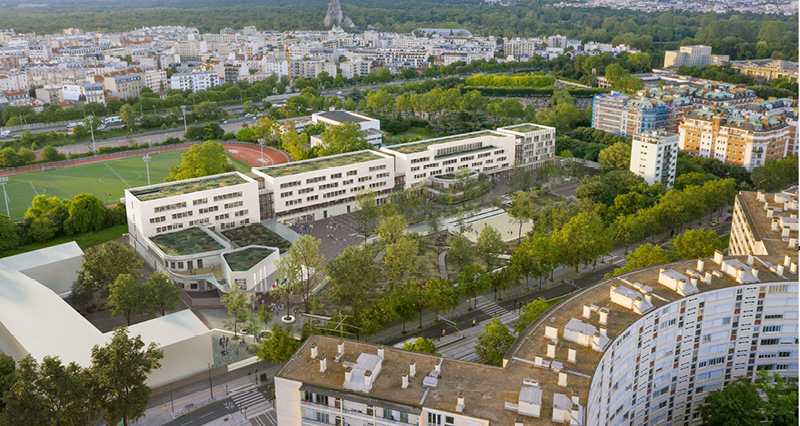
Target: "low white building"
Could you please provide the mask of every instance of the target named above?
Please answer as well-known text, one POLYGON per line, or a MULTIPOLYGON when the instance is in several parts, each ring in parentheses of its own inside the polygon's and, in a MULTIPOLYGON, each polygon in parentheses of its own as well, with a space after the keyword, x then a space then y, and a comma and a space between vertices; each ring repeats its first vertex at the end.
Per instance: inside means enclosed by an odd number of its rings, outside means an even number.
POLYGON ((695 66, 701 68, 707 65, 718 65, 729 61, 729 55, 711 55, 712 48, 708 46, 698 45, 692 46, 683 46, 677 51, 665 51, 664 68, 678 68, 682 66, 695 66))
POLYGON ((214 71, 197 71, 199 72, 177 73, 170 77, 170 88, 177 90, 189 90, 193 92, 196 92, 200 90, 206 90, 211 87, 221 84, 218 74, 214 71))
MULTIPOLYGON (((312 114, 311 121, 314 125, 322 123, 328 128, 346 123, 355 123, 359 125, 367 141, 374 146, 381 146, 383 133, 380 129, 380 120, 374 119, 357 113, 346 111, 328 111, 324 112, 312 114)), ((322 144, 323 140, 321 136, 312 137, 311 144, 313 146, 322 144)))
POLYGON ((555 128, 534 124, 526 123, 522 124, 504 127, 496 129, 500 132, 514 135, 516 139, 515 158, 517 166, 529 170, 537 170, 541 165, 555 157, 555 128))
POLYGON ((671 133, 660 129, 634 135, 631 148, 630 171, 644 178, 648 184, 662 183, 671 189, 675 179, 679 138, 679 134, 671 133))

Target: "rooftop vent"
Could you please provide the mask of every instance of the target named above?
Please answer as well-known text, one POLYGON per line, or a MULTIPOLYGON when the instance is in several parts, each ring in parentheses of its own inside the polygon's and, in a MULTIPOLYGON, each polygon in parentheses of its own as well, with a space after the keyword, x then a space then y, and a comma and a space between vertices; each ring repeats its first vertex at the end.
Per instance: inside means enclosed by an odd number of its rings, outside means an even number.
POLYGON ((465 391, 461 390, 458 393, 456 411, 460 413, 463 413, 465 407, 464 392, 465 391))
POLYGON ((313 344, 312 342, 310 347, 311 349, 311 355, 310 355, 312 359, 315 359, 318 355, 317 345, 315 341, 313 344))

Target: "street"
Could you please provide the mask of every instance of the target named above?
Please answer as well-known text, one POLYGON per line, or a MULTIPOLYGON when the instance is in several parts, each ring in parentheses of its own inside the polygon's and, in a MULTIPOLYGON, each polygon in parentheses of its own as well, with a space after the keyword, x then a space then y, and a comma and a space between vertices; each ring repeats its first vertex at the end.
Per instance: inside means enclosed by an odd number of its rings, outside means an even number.
MULTIPOLYGON (((271 382, 256 387, 252 385, 235 391, 229 396, 190 412, 186 415, 171 421, 164 424, 166 426, 199 426, 204 425, 215 419, 221 418, 228 414, 238 412, 242 412, 246 415, 248 409, 262 411, 269 397, 268 386, 271 392, 271 382)), ((274 410, 266 415, 258 416, 273 420, 275 415, 274 410)))

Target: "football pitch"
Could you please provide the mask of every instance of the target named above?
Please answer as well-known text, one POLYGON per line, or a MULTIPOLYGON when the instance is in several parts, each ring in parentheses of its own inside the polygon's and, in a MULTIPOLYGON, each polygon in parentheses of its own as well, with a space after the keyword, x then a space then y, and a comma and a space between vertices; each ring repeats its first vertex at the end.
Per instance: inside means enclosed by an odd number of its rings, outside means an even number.
MULTIPOLYGON (((0 194, 0 214, 6 215, 7 204, 13 221, 22 220, 33 199, 37 195, 56 196, 62 199, 69 199, 81 193, 91 193, 107 205, 117 204, 124 195, 124 189, 148 185, 147 171, 141 155, 130 157, 61 167, 10 175, 5 187, 7 199, 0 194)), ((155 184, 163 182, 169 175, 169 167, 180 165, 181 155, 186 149, 163 152, 151 152, 149 166, 150 183, 155 184)))

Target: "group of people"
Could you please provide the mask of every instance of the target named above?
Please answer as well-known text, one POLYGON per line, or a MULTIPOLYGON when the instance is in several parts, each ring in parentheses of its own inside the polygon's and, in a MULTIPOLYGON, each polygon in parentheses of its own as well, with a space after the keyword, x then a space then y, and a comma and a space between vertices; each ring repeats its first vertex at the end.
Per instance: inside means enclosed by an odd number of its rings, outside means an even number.
POLYGON ((290 227, 292 230, 301 235, 310 235, 313 230, 313 224, 309 224, 305 222, 294 222, 290 227))

